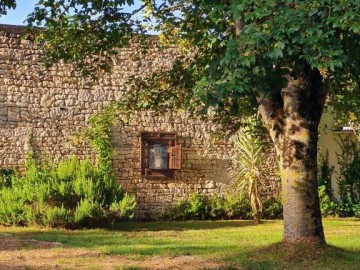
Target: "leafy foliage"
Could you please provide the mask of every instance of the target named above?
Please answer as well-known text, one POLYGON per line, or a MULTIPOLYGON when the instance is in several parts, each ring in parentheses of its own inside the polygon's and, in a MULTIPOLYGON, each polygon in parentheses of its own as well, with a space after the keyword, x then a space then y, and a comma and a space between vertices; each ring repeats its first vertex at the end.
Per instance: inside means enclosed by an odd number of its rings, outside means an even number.
POLYGON ((281 200, 278 198, 267 198, 269 199, 265 199, 263 203, 263 208, 262 217, 268 219, 277 219, 282 218, 283 214, 283 206, 281 200))
POLYGON ((13 169, 7 169, 1 168, 0 171, 0 188, 6 187, 10 187, 11 185, 11 179, 15 172, 13 169))
MULTIPOLYGON (((118 112, 114 106, 109 106, 104 112, 93 116, 90 120, 90 125, 80 134, 83 139, 89 140, 90 144, 97 153, 95 166, 88 160, 79 161, 75 155, 68 160, 62 161, 56 166, 45 161, 39 166, 35 163, 33 149, 29 151, 26 162, 26 173, 22 176, 4 170, 2 171, 6 178, 5 184, 0 187, 0 223, 7 225, 24 225, 35 224, 47 226, 78 227, 87 227, 98 226, 110 221, 129 219, 133 217, 136 204, 135 196, 124 193, 113 172, 112 161, 113 148, 111 138, 111 130, 118 112)), ((32 135, 30 134, 30 146, 32 135)))
POLYGON ((225 198, 214 196, 208 197, 208 196, 196 193, 194 193, 186 200, 180 200, 174 208, 169 211, 161 218, 177 220, 195 220, 218 219, 249 219, 251 216, 251 211, 249 201, 244 197, 233 198, 233 197, 227 194, 225 198))
POLYGON ((360 203, 356 203, 354 204, 350 202, 338 201, 336 199, 332 199, 327 195, 326 191, 325 186, 319 186, 319 188, 320 208, 323 216, 344 217, 360 217, 360 203))
POLYGON ((320 185, 319 188, 319 192, 320 206, 321 212, 323 216, 336 216, 337 214, 338 204, 335 200, 334 198, 330 197, 328 193, 327 188, 325 185, 320 185))
POLYGON ((104 224, 104 222, 129 218, 133 217, 133 211, 136 205, 135 198, 133 195, 124 194, 119 184, 115 181, 109 181, 104 175, 102 171, 95 167, 88 160, 80 161, 74 156, 66 161, 60 162, 58 166, 37 166, 33 163, 27 167, 27 170, 24 176, 18 176, 14 175, 11 179, 11 187, 0 188, 0 223, 6 225, 25 225, 36 224, 46 226, 59 227, 98 226, 104 224), (115 203, 122 207, 116 208, 112 207, 115 203))
POLYGON ((111 57, 117 53, 116 49, 128 44, 129 38, 136 33, 139 34, 143 32, 143 27, 138 20, 133 16, 139 11, 135 9, 131 12, 126 12, 122 9, 124 5, 134 5, 134 0, 96 1, 64 0, 55 1, 39 0, 33 12, 29 15, 28 20, 29 26, 41 25, 46 27, 46 29, 32 29, 38 34, 38 38, 47 40, 45 47, 46 51, 45 60, 46 65, 49 66, 55 61, 60 58, 69 62, 73 62, 78 69, 82 71, 84 75, 90 75, 95 76, 99 70, 108 71, 110 70, 112 63, 111 57))
POLYGON ((345 203, 356 204, 360 203, 360 153, 358 145, 358 141, 351 140, 350 138, 344 138, 339 141, 341 151, 338 155, 338 161, 340 166, 340 170, 338 178, 338 182, 340 191, 340 199, 345 203))
POLYGON ((360 202, 356 200, 358 191, 353 187, 357 180, 357 172, 353 173, 354 166, 353 162, 357 163, 357 160, 352 158, 357 155, 358 151, 356 143, 348 138, 343 139, 339 142, 342 150, 338 156, 340 167, 339 175, 337 175, 338 179, 340 201, 335 198, 331 183, 331 179, 335 169, 329 165, 328 156, 328 152, 321 160, 321 167, 320 165, 318 176, 320 207, 321 212, 323 216, 346 217, 359 217, 359 208, 360 202))
POLYGON ((334 167, 329 165, 329 153, 327 150, 325 157, 322 157, 320 162, 320 166, 318 174, 318 185, 320 186, 324 186, 325 190, 324 191, 329 198, 332 199, 334 198, 332 184, 331 180, 334 172, 334 167))
POLYGON ((14 0, 2 0, 0 3, 0 17, 1 15, 5 15, 7 14, 7 10, 10 9, 15 9, 16 7, 16 1, 14 0))
MULTIPOLYGON (((212 195, 214 196, 208 196, 196 193, 193 193, 188 199, 179 201, 176 206, 159 218, 165 219, 178 220, 197 220, 220 219, 252 219, 252 213, 249 199, 245 196, 241 195, 234 196, 227 194, 223 197, 212 195)), ((282 205, 279 201, 272 199, 265 200, 263 216, 261 217, 268 219, 277 219, 282 217, 282 205)))
POLYGON ((122 200, 119 202, 113 202, 110 206, 110 211, 114 213, 115 213, 115 218, 128 219, 132 219, 134 216, 134 208, 135 208, 137 204, 136 200, 135 195, 126 193, 122 200))

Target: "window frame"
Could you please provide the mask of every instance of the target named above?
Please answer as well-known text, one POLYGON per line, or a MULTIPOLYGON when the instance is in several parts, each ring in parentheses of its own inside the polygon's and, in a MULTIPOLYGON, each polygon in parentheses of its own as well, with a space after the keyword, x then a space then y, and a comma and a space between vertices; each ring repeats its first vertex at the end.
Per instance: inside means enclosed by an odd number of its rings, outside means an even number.
POLYGON ((175 171, 181 169, 181 145, 177 144, 177 134, 174 132, 160 132, 156 131, 152 132, 148 131, 142 131, 140 134, 140 167, 141 177, 169 178, 173 178, 175 171), (167 144, 167 169, 162 168, 162 169, 149 168, 149 145, 154 144, 167 144))

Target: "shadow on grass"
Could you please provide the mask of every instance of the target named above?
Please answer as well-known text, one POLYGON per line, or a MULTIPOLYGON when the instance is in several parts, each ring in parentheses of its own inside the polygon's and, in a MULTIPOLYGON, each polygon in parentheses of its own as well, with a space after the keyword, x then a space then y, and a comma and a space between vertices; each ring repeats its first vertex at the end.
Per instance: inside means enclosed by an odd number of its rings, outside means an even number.
MULTIPOLYGON (((224 221, 175 221, 153 222, 120 222, 108 227, 107 229, 117 231, 117 230, 124 231, 167 231, 172 230, 172 231, 201 230, 207 230, 227 228, 237 228, 241 227, 254 226, 259 225, 250 220, 228 220, 224 221)), ((275 221, 266 221, 266 223, 275 223, 275 221)))
POLYGON ((14 266, 5 264, 1 264, 0 266, 0 270, 33 270, 33 268, 21 266, 14 266))
MULTIPOLYGON (((134 260, 141 260, 146 256, 186 256, 195 255, 212 260, 218 261, 225 265, 222 269, 250 269, 254 270, 277 269, 313 269, 360 270, 360 246, 348 244, 349 249, 344 249, 329 245, 324 247, 304 244, 289 244, 277 242, 281 239, 280 228, 281 223, 277 221, 267 221, 259 226, 253 226, 253 221, 226 221, 222 222, 200 221, 191 221, 187 222, 144 222, 138 223, 128 222, 116 224, 111 229, 64 231, 66 230, 29 230, 9 232, 15 236, 21 238, 63 243, 67 246, 94 249, 110 254, 124 255, 134 260)), ((346 231, 347 235, 352 236, 351 231, 346 231)))
POLYGON ((270 270, 285 269, 302 269, 345 270, 360 270, 360 250, 349 250, 340 248, 330 245, 323 246, 304 244, 303 243, 293 244, 280 242, 268 246, 257 248, 243 253, 233 254, 231 256, 224 258, 224 261, 234 266, 241 265, 244 269, 259 270, 272 269, 270 270))
MULTIPOLYGON (((231 244, 216 246, 213 241, 211 244, 199 246, 195 244, 175 242, 170 239, 166 240, 152 239, 138 239, 133 242, 124 241, 119 244, 119 238, 115 239, 109 235, 99 235, 95 237, 86 234, 70 238, 61 238, 61 235, 50 233, 39 233, 36 238, 51 240, 51 237, 70 246, 86 248, 100 248, 106 246, 108 254, 112 254, 128 256, 135 261, 142 261, 145 256, 188 256, 195 255, 204 256, 210 260, 216 253, 215 260, 224 266, 211 270, 219 269, 223 270, 228 269, 270 270, 290 269, 294 270, 298 269, 349 270, 360 270, 360 250, 347 250, 329 245, 325 246, 315 246, 303 244, 297 244, 275 243, 270 245, 260 246, 249 245, 247 246, 238 246, 231 244)), ((200 264, 197 269, 202 269, 200 264)), ((32 250, 30 246, 28 250, 32 250)))
MULTIPOLYGON (((239 248, 243 249, 238 243, 233 241, 238 235, 238 230, 242 231, 242 228, 255 229, 257 228, 252 221, 219 221, 215 222, 207 221, 190 221, 188 222, 143 222, 139 223, 127 222, 117 224, 108 229, 84 230, 29 230, 10 232, 16 237, 26 239, 34 239, 47 242, 59 242, 68 246, 101 250, 102 251, 110 254, 127 255, 142 255, 151 256, 160 255, 179 256, 216 254, 230 252, 239 248)), ((252 235, 249 239, 243 241, 251 241, 252 235)), ((270 224, 276 221, 266 222, 270 224)), ((250 247, 248 243, 246 249, 250 247)))

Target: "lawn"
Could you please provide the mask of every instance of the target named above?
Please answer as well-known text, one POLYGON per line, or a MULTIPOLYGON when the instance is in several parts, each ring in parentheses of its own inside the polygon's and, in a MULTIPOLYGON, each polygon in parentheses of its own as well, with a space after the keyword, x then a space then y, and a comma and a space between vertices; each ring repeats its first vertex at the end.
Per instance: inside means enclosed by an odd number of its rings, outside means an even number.
POLYGON ((70 231, 49 229, 27 228, 10 228, 0 227, 0 242, 7 243, 0 246, 0 269, 157 269, 335 269, 360 269, 360 220, 352 219, 325 219, 324 224, 326 237, 328 245, 324 248, 318 247, 308 247, 304 245, 288 245, 280 243, 282 235, 282 221, 265 221, 259 225, 255 225, 250 221, 199 221, 177 222, 121 223, 110 229, 82 230, 70 231))

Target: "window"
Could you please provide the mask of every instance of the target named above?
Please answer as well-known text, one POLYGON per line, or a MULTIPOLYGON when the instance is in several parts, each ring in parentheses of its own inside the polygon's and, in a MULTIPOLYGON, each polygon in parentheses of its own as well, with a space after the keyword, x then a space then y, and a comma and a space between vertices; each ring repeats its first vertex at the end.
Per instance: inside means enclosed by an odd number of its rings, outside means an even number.
POLYGON ((141 172, 142 176, 167 177, 173 177, 175 170, 181 169, 181 145, 176 144, 176 134, 168 132, 141 132, 141 147, 140 151, 141 157, 141 172))

